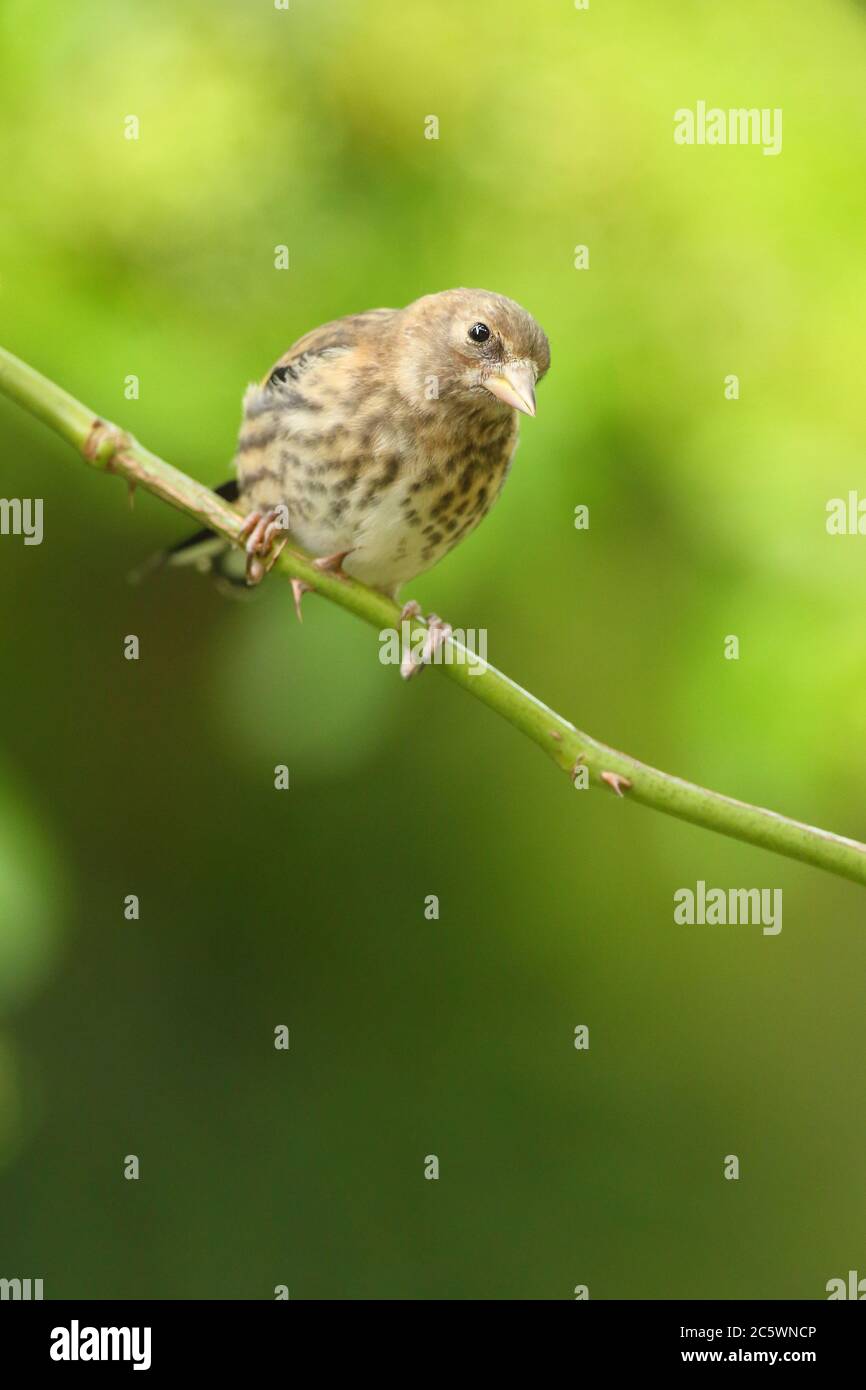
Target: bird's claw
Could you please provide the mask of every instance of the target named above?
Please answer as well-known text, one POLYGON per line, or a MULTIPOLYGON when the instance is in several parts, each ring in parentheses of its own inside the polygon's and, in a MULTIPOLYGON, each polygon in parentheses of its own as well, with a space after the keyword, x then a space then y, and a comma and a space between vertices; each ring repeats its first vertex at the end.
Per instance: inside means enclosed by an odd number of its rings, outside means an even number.
POLYGON ((441 619, 435 614, 431 613, 427 618, 428 632, 422 653, 422 661, 427 664, 434 659, 437 652, 452 635, 451 625, 441 619))
POLYGON ((244 521, 241 530, 241 537, 245 539, 245 548, 247 556, 246 581, 248 585, 257 585, 270 570, 289 539, 285 534, 275 546, 274 537, 285 530, 281 508, 273 508, 264 512, 257 510, 250 512, 244 521))
MULTIPOLYGON (((412 679, 421 667, 413 652, 409 649, 401 662, 400 671, 401 677, 405 680, 412 679)), ((421 605, 415 600, 407 600, 401 609, 400 618, 402 623, 422 616, 421 605)))
MULTIPOLYGON (((400 669, 401 676, 405 680, 411 679, 426 665, 435 659, 436 654, 441 647, 452 635, 451 625, 439 618, 434 612, 427 617, 427 631, 419 660, 411 650, 404 656, 400 669)), ((418 616, 420 610, 414 600, 404 605, 402 618, 418 616)))

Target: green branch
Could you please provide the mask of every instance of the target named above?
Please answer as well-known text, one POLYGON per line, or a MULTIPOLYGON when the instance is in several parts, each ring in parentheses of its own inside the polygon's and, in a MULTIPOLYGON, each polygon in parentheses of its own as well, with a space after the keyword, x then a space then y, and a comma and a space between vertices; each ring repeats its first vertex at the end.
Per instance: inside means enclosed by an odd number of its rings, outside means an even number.
MULTIPOLYGON (((453 639, 443 648, 440 670, 534 741, 567 776, 622 799, 622 814, 629 815, 624 803, 632 801, 866 884, 866 845, 714 792, 659 771, 605 745, 581 731, 487 663, 479 670, 479 659, 453 639)), ((124 477, 131 487, 141 486, 233 543, 243 546, 242 515, 203 485, 191 479, 140 445, 132 436, 100 418, 64 390, 0 348, 0 390, 35 415, 75 447, 92 467, 124 477)), ((310 557, 286 546, 273 566, 380 630, 400 628, 400 610, 390 599, 356 582, 342 580, 315 567, 310 557)), ((412 622, 413 634, 423 636, 423 623, 412 622)))

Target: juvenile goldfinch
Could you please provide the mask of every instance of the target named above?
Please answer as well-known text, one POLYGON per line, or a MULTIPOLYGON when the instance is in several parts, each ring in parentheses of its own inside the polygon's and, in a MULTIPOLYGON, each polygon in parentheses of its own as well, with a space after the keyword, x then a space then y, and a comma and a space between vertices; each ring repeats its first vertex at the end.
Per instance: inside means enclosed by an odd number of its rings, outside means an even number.
POLYGON ((235 496, 247 513, 247 583, 259 582, 280 539, 291 539, 318 558, 320 567, 340 570, 394 597, 403 585, 432 566, 480 522, 502 490, 518 440, 518 412, 535 415, 535 384, 549 370, 549 341, 533 317, 514 301, 493 292, 460 288, 426 296, 400 310, 379 309, 338 319, 303 336, 279 359, 262 383, 247 389, 235 461, 238 488, 226 484, 223 495, 235 496))

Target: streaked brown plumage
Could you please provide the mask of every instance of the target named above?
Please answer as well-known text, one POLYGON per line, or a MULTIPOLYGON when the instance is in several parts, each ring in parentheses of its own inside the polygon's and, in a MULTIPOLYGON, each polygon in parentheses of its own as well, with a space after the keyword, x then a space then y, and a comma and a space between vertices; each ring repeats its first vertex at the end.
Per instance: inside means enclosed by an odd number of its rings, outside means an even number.
POLYGON ((389 594, 434 564, 478 524, 498 496, 508 472, 518 437, 517 410, 534 415, 534 386, 549 367, 549 343, 535 320, 511 299, 482 290, 457 289, 421 298, 402 310, 378 309, 331 322, 302 337, 281 357, 262 384, 248 388, 235 461, 241 506, 252 514, 250 579, 261 577, 255 553, 268 550, 275 531, 266 521, 278 511, 292 538, 315 556, 341 555, 345 572, 389 594))

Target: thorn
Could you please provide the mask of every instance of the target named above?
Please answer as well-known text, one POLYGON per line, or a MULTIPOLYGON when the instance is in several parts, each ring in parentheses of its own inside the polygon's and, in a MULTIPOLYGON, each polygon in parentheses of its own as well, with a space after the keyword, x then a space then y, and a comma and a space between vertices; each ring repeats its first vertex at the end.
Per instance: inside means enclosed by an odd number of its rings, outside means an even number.
POLYGON ((407 620, 421 616, 421 608, 419 603, 414 600, 409 600, 402 607, 400 616, 402 621, 407 620))
POLYGON ((293 594, 296 613, 299 622, 303 622, 301 605, 304 593, 309 592, 314 592, 313 587, 301 578, 294 578, 290 581, 293 594))
POLYGON ((611 787, 618 796, 623 797, 623 789, 627 790, 631 788, 632 782, 624 776, 615 772, 607 771, 602 771, 600 775, 602 779, 611 787))
POLYGON ((400 674, 403 680, 410 680, 423 668, 410 651, 403 659, 400 668, 400 674))
POLYGON ((343 580, 349 579, 342 569, 342 561, 352 553, 352 548, 326 557, 320 557, 313 560, 313 566, 319 571, 332 573, 336 577, 343 580))

